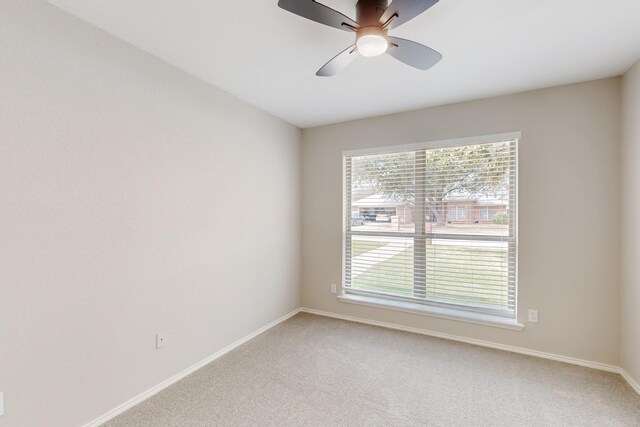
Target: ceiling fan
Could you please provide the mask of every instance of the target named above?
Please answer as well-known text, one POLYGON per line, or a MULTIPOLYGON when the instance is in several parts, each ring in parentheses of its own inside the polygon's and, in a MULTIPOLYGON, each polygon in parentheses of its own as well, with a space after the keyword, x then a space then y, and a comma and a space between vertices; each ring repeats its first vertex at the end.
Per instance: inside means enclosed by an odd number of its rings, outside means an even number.
POLYGON ((339 12, 314 0, 279 0, 278 5, 283 9, 316 22, 346 31, 355 33, 356 42, 337 55, 317 71, 316 76, 333 76, 343 69, 359 56, 372 57, 388 53, 399 61, 416 68, 423 70, 429 69, 442 59, 442 54, 424 45, 408 40, 387 35, 388 30, 399 26, 414 18, 436 4, 439 0, 393 0, 389 6, 387 0, 358 0, 356 6, 357 20, 353 20, 339 12))

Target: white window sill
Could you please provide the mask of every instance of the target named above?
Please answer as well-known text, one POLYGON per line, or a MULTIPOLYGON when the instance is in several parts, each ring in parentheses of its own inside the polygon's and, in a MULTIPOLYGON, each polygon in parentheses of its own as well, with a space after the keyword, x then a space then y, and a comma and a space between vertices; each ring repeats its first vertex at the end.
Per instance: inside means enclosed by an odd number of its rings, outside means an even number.
POLYGON ((348 303, 400 311, 465 322, 519 331, 524 330, 524 325, 517 322, 517 319, 513 319, 487 314, 470 312, 448 308, 432 306, 404 301, 397 301, 384 298, 349 294, 345 293, 337 297, 339 301, 348 303))

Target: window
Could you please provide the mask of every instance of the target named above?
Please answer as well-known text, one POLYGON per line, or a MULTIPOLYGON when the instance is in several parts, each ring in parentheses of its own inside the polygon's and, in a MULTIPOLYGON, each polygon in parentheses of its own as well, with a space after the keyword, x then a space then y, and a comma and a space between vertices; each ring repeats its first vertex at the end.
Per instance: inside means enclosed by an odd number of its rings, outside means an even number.
POLYGON ((493 221, 494 218, 496 214, 496 208, 491 206, 480 206, 479 209, 479 217, 481 221, 493 221))
POLYGON ((344 254, 343 288, 345 295, 356 295, 391 301, 402 301, 424 305, 515 318, 516 302, 516 235, 517 139, 491 138, 446 142, 433 146, 421 144, 399 150, 397 146, 381 150, 348 152, 344 154, 344 254), (367 212, 385 211, 383 220, 371 217, 356 226, 352 223, 351 212, 365 205, 367 212), (393 205, 394 211, 385 210, 393 205))
POLYGON ((480 221, 488 221, 489 217, 489 215, 488 211, 486 207, 480 207, 479 210, 480 221))
POLYGON ((452 221, 465 221, 466 217, 466 210, 464 206, 450 206, 449 209, 449 220, 452 221))

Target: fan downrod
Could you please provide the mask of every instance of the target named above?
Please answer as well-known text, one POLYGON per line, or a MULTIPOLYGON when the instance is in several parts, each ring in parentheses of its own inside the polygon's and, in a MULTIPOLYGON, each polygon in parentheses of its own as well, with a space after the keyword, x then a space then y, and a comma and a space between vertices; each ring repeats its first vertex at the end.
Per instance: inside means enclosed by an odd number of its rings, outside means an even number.
POLYGON ((356 14, 357 18, 356 20, 360 27, 376 26, 381 27, 380 19, 388 6, 388 0, 358 0, 356 6, 356 14))

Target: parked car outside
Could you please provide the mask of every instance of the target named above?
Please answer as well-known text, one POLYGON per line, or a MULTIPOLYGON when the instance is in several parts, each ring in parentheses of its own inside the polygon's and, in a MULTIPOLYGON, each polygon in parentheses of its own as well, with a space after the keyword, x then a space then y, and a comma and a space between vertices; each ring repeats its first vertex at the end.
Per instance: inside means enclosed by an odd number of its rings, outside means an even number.
POLYGON ((391 216, 387 214, 377 214, 376 217, 375 221, 378 222, 391 222, 391 216))
POLYGON ((364 225, 365 219, 365 217, 360 215, 356 213, 352 213, 351 220, 352 227, 353 226, 364 225))

